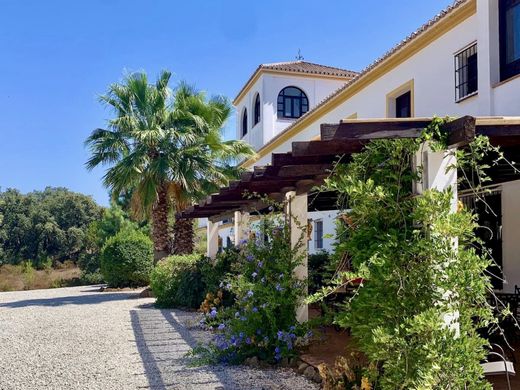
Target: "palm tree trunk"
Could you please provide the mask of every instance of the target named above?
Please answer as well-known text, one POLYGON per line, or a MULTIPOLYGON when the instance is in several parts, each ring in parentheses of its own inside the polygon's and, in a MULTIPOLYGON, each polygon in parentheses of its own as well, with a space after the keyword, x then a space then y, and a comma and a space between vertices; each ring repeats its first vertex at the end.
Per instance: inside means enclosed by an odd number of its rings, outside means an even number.
POLYGON ((173 242, 173 253, 178 255, 185 254, 192 254, 194 250, 194 228, 192 219, 176 219, 173 226, 174 239, 173 242))
POLYGON ((170 254, 169 241, 169 226, 168 222, 169 206, 167 186, 163 184, 159 188, 157 196, 157 200, 152 209, 152 238, 154 245, 154 258, 155 262, 169 255, 170 254))

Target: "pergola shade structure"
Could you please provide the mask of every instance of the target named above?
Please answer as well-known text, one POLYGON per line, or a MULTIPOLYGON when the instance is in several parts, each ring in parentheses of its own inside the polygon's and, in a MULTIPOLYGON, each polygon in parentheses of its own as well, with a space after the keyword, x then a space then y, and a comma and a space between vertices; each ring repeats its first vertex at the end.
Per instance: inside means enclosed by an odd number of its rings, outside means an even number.
MULTIPOLYGON (((297 194, 307 193, 314 187, 321 184, 329 174, 335 162, 341 157, 343 162, 347 162, 351 154, 360 152, 367 143, 376 139, 418 138, 421 134, 432 122, 433 118, 408 118, 397 119, 344 120, 337 124, 322 124, 320 130, 321 139, 315 141, 293 142, 291 152, 272 154, 271 164, 266 166, 254 166, 253 171, 242 174, 241 180, 234 181, 215 194, 209 196, 198 204, 187 209, 177 216, 181 218, 210 218, 213 222, 228 218, 236 211, 248 212, 260 210, 266 207, 257 197, 248 197, 247 194, 258 194, 278 201, 284 199, 285 194, 293 191, 297 194)), ((448 134, 448 148, 465 147, 478 135, 487 135, 493 145, 504 147, 506 151, 510 148, 513 154, 520 142, 520 117, 493 117, 479 118, 465 116, 446 123, 443 130, 448 134)), ((309 204, 309 211, 330 210, 336 207, 334 193, 319 193, 309 204)), ((504 171, 504 175, 512 174, 504 171)))

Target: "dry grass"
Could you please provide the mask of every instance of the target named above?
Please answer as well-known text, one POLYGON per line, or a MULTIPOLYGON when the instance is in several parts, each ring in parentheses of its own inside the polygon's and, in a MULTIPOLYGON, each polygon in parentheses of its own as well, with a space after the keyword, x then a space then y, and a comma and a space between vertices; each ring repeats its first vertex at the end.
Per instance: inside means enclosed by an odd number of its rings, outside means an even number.
POLYGON ((13 291, 65 287, 80 284, 80 269, 73 265, 67 264, 59 269, 49 268, 42 270, 36 270, 27 265, 6 265, 0 266, 0 291, 13 291))

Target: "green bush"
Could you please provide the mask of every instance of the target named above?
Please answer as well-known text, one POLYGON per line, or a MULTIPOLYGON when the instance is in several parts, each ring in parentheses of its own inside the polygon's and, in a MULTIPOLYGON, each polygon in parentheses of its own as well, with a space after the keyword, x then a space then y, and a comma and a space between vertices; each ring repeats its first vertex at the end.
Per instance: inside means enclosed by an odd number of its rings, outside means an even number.
POLYGON ((100 253, 81 253, 78 258, 78 267, 86 274, 99 273, 100 267, 100 253))
POLYGON ((199 255, 174 255, 160 261, 152 271, 150 280, 150 284, 155 297, 157 306, 162 307, 175 307, 198 308, 204 297, 206 288, 202 278, 202 274, 198 268, 196 263, 204 261, 199 255))
POLYGON ((157 264, 151 275, 151 287, 156 298, 156 304, 161 307, 181 307, 193 309, 198 309, 208 294, 216 295, 220 290, 224 307, 233 304, 233 297, 230 293, 221 291, 220 285, 224 277, 232 273, 232 266, 238 257, 238 251, 234 249, 228 249, 218 254, 214 262, 204 256, 196 255, 170 256, 157 264))
POLYGON ((123 287, 135 287, 147 285, 149 283, 150 273, 153 267, 153 246, 151 241, 147 236, 142 233, 134 231, 123 231, 108 239, 102 250, 101 257, 101 272, 106 282, 112 287, 118 288, 123 287))

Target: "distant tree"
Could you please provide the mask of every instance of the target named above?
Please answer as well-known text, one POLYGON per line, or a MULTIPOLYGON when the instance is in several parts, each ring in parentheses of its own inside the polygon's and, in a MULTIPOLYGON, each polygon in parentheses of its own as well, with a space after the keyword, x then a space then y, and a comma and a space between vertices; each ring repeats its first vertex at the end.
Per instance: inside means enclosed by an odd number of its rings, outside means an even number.
POLYGON ((234 167, 236 159, 252 155, 252 149, 241 141, 222 141, 221 130, 230 112, 230 104, 223 98, 206 99, 205 95, 184 84, 180 85, 173 93, 168 86, 171 76, 170 72, 163 70, 155 84, 149 84, 145 73, 135 73, 127 76, 122 83, 111 84, 106 95, 101 97, 101 101, 114 111, 116 116, 108 122, 108 129, 95 129, 85 142, 90 149, 91 157, 86 163, 88 170, 100 165, 109 165, 104 178, 104 183, 115 197, 124 199, 131 191, 130 205, 135 215, 151 216, 155 259, 159 259, 171 253, 191 253, 193 249, 193 221, 176 220, 174 226, 174 243, 170 245, 169 219, 172 209, 178 211, 191 204, 193 200, 224 184, 238 175, 238 169, 234 167))
POLYGON ((43 191, 35 191, 23 196, 18 190, 12 189, 0 193, 0 263, 17 263, 24 260, 31 260, 37 265, 49 259, 54 261, 71 260, 77 260, 79 254, 85 247, 86 232, 89 224, 100 218, 102 209, 91 197, 72 192, 64 188, 47 188, 43 191))

